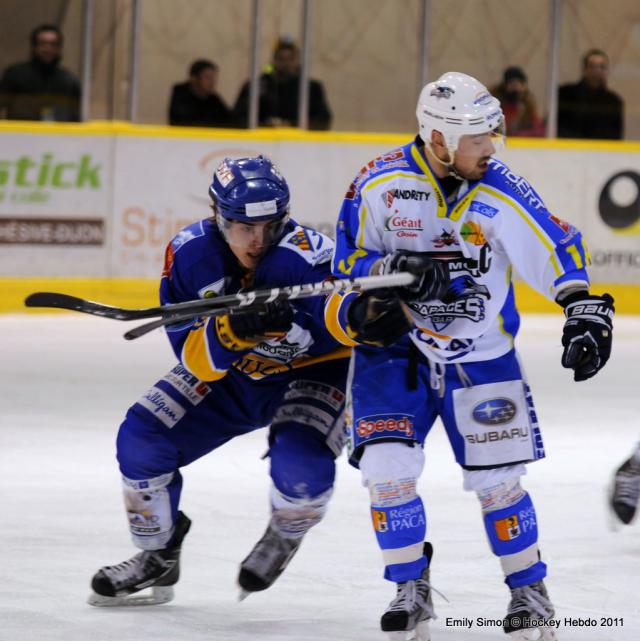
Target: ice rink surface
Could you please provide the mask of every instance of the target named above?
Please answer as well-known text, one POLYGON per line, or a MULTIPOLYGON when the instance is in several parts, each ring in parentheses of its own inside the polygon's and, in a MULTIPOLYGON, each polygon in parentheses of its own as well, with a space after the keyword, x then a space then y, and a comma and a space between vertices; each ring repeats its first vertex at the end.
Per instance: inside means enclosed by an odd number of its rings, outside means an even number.
MULTIPOLYGON (((133 554, 121 500, 119 476, 114 460, 115 433, 128 406, 175 363, 162 331, 130 343, 120 338, 128 324, 69 313, 65 315, 0 315, 1 355, 0 473, 2 478, 0 641, 385 641, 377 620, 394 594, 394 586, 382 580, 382 565, 369 520, 367 493, 359 484, 359 475, 340 458, 336 492, 326 519, 310 533, 297 557, 272 589, 239 603, 235 581, 238 565, 262 533, 268 518, 268 463, 260 458, 266 447, 265 430, 238 439, 185 469, 182 508, 194 522, 183 548, 182 577, 172 604, 142 608, 96 609, 85 604, 91 575, 102 565, 120 562, 133 554)), ((577 385, 560 365, 561 313, 553 317, 525 317, 518 344, 533 391, 548 457, 532 466, 523 481, 538 509, 543 557, 549 566, 548 587, 561 622, 559 641, 637 640, 640 636, 640 522, 614 533, 609 527, 604 494, 612 473, 640 437, 640 375, 640 318, 617 317, 613 358, 597 378, 577 385), (565 617, 593 621, 595 626, 565 625, 565 617)), ((504 617, 509 596, 497 561, 489 551, 476 498, 461 490, 461 475, 454 462, 441 426, 437 423, 427 442, 427 465, 419 487, 429 514, 429 538, 435 546, 431 583, 450 600, 434 596, 439 619, 432 624, 432 641, 507 639, 499 628, 478 625, 478 620, 504 617), (446 623, 448 618, 473 620, 471 629, 446 623)))

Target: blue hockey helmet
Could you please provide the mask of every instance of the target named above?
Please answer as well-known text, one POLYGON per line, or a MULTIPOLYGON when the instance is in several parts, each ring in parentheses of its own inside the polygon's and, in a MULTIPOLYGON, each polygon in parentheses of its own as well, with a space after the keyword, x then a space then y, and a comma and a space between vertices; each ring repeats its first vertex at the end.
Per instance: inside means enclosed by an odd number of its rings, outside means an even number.
POLYGON ((284 220, 288 219, 290 194, 288 186, 284 178, 268 158, 261 155, 256 157, 235 159, 225 158, 215 171, 209 190, 209 194, 213 201, 217 213, 229 221, 239 221, 247 223, 284 220))

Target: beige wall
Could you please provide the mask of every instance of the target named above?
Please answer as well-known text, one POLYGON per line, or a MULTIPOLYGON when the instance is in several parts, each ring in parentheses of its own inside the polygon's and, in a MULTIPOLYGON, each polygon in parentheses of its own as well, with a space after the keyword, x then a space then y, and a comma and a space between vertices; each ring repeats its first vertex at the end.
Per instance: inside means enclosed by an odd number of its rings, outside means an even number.
MULTIPOLYGON (((323 81, 334 113, 334 129, 369 131, 410 131, 414 129, 414 107, 419 88, 419 26, 420 0, 315 0, 313 14, 311 75, 323 81)), ((199 56, 213 59, 221 66, 220 93, 231 106, 249 73, 251 0, 142 0, 138 121, 161 124, 166 121, 167 103, 172 84, 184 80, 189 63, 199 56)), ((533 90, 543 111, 546 104, 545 83, 548 60, 549 4, 548 0, 430 0, 429 78, 448 70, 465 70, 491 86, 499 81, 503 68, 514 63, 525 67, 533 90)), ((591 46, 605 49, 611 57, 610 86, 625 99, 627 137, 640 140, 640 4, 635 0, 565 0, 562 4, 560 83, 578 79, 580 55, 591 46)), ((96 118, 126 117, 128 82, 127 75, 131 0, 94 0, 92 116, 96 118)), ((4 0, 5 19, 0 26, 0 66, 26 56, 28 32, 35 22, 62 17, 67 40, 65 62, 72 70, 79 70, 81 0, 4 0)), ((273 43, 280 33, 300 37, 302 0, 262 0, 261 63, 268 62, 273 43)))

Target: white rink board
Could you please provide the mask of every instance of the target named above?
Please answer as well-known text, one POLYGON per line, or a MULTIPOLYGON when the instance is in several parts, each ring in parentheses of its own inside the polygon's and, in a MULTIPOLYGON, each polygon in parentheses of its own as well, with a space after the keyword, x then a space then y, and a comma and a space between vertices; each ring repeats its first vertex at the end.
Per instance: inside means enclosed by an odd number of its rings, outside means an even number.
MULTIPOLYGON (((194 523, 183 547, 183 575, 172 604, 140 609, 95 609, 85 604, 90 577, 100 565, 122 561, 135 551, 129 541, 114 456, 115 432, 127 407, 174 363, 167 340, 160 331, 132 343, 120 338, 127 324, 79 315, 1 315, 0 330, 6 338, 0 380, 3 402, 0 435, 0 472, 3 482, 3 579, 0 585, 0 639, 21 641, 386 641, 378 629, 378 618, 393 595, 393 587, 382 580, 382 566, 370 523, 366 491, 360 486, 358 474, 340 458, 336 492, 325 521, 312 531, 288 570, 270 590, 238 603, 235 579, 239 563, 260 536, 267 521, 268 462, 259 459, 267 447, 265 430, 238 439, 185 469, 182 507, 194 523)), ((640 573, 640 522, 616 533, 608 530, 604 494, 611 472, 627 456, 640 435, 636 368, 640 355, 640 318, 624 317, 617 319, 613 359, 595 379, 576 385, 559 365, 561 316, 525 316, 518 342, 536 402, 548 458, 531 465, 523 483, 536 504, 541 530, 541 548, 549 569, 548 586, 560 617, 623 617, 623 627, 561 627, 559 641, 636 641, 640 627, 638 584, 640 573)), ((440 425, 428 439, 426 470, 418 486, 428 509, 429 537, 435 544, 432 582, 451 602, 434 597, 439 618, 433 625, 433 641, 474 641, 507 639, 499 629, 474 626, 469 630, 446 625, 446 618, 499 618, 505 614, 508 596, 496 558, 489 551, 476 498, 461 490, 461 478, 440 425)))
MULTIPOLYGON (((51 276, 158 277, 166 244, 181 226, 209 215, 207 190, 214 168, 225 156, 268 155, 277 163, 292 188, 292 214, 297 220, 332 234, 344 194, 359 169, 374 157, 412 139, 400 137, 393 143, 343 142, 329 136, 326 141, 228 139, 122 135, 49 136, 0 133, 0 274, 4 276, 51 276), (37 244, 17 245, 3 221, 14 218, 50 219, 98 218, 104 220, 105 242, 98 247, 37 244), (54 166, 77 162, 83 154, 88 155, 99 179, 99 187, 76 186, 72 167, 63 168, 61 176, 68 179, 63 187, 50 184, 54 166), (51 171, 40 175, 44 157, 50 157, 51 171), (25 175, 25 163, 34 162, 25 175), (48 178, 38 186, 39 175, 48 178)), ((604 223, 598 212, 599 195, 609 178, 622 171, 640 172, 640 154, 622 151, 554 148, 523 148, 516 143, 498 156, 536 188, 552 213, 582 229, 594 256, 593 278, 595 282, 640 283, 640 221, 617 232, 604 223)), ((632 182, 618 190, 623 200, 635 197, 632 182)), ((636 206, 640 212, 640 193, 636 193, 636 206)))

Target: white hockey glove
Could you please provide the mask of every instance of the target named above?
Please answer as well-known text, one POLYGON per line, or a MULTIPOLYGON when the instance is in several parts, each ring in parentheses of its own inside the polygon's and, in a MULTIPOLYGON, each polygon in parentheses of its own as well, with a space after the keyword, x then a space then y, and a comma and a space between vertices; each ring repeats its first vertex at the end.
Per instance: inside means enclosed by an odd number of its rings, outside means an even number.
POLYGON ((567 319, 563 328, 562 343, 564 349, 561 362, 564 368, 574 369, 574 381, 583 381, 590 378, 603 368, 610 356, 612 345, 612 322, 615 310, 613 297, 608 294, 597 296, 582 291, 573 293, 558 301, 564 308, 564 312, 567 319))

